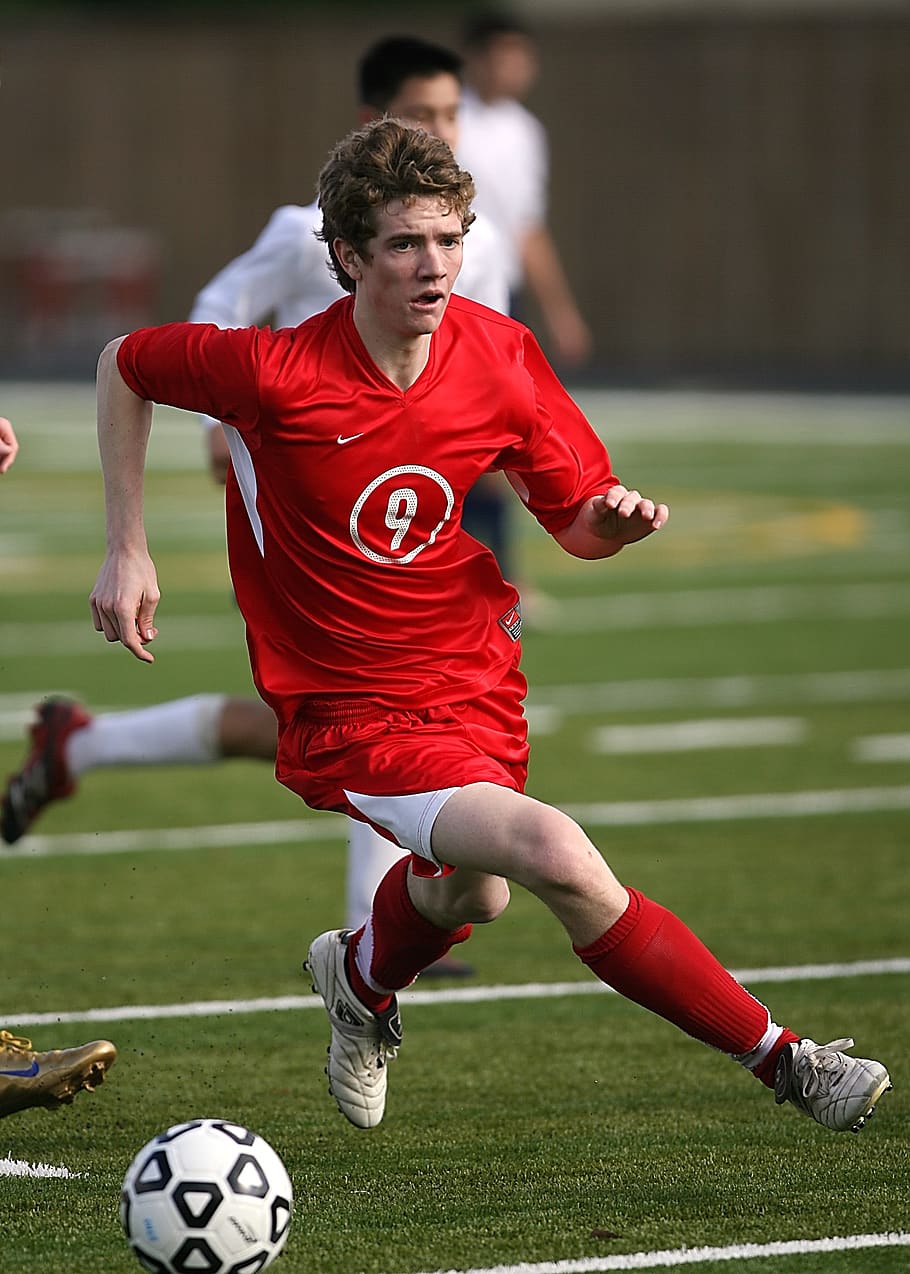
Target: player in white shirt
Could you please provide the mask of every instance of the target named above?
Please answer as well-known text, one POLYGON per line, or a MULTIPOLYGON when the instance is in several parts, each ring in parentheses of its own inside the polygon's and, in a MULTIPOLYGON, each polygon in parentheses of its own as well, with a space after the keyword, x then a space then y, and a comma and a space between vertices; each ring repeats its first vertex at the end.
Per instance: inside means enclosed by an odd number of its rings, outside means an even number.
MULTIPOLYGON (((199 695, 132 711, 91 715, 81 705, 58 698, 40 704, 31 730, 32 748, 21 770, 9 779, 0 810, 0 831, 7 842, 18 840, 50 801, 72 795, 83 772, 103 766, 213 763, 232 756, 275 761, 277 729, 273 711, 258 699, 213 695, 199 695)), ((286 205, 276 210, 252 247, 221 270, 197 295, 189 319, 225 327, 257 326, 270 319, 274 327, 296 326, 345 294, 329 272, 327 247, 315 237, 321 221, 316 205, 286 205)), ((417 39, 394 36, 371 46, 360 62, 358 77, 360 123, 387 114, 414 123, 457 147, 461 88, 461 58, 446 48, 417 39)), ((465 240, 463 267, 455 291, 500 311, 507 310, 509 293, 502 237, 489 220, 478 215, 465 240)), ((401 851, 366 825, 352 822, 348 849, 346 921, 356 928, 369 910, 375 886, 401 851)), ((207 419, 207 435, 212 475, 223 482, 229 457, 220 422, 207 419)), ((450 957, 432 972, 438 975, 465 976, 470 967, 450 957)))
POLYGON ((535 43, 527 28, 507 17, 480 15, 470 21, 465 32, 466 58, 458 153, 459 160, 473 175, 477 191, 474 209, 489 216, 508 242, 507 257, 510 289, 516 294, 527 288, 539 306, 553 350, 554 361, 570 368, 586 362, 592 350, 592 337, 574 299, 547 222, 547 191, 549 176, 549 145, 543 124, 522 104, 539 71, 535 43))

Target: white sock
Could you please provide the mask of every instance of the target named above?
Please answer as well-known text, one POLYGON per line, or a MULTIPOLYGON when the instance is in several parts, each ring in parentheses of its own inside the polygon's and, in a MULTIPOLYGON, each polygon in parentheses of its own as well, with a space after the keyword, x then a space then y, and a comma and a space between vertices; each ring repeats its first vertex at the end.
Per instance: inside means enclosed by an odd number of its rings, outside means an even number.
POLYGON ((376 888, 391 866, 408 852, 374 831, 370 825, 354 819, 348 819, 348 848, 346 894, 346 926, 352 929, 359 928, 369 916, 376 888))
POLYGON ((97 767, 173 764, 202 764, 216 762, 221 756, 217 730, 227 696, 221 695, 197 695, 158 705, 115 713, 104 713, 94 717, 88 726, 74 732, 66 742, 66 761, 73 777, 97 767))
POLYGON ((731 1055, 733 1059, 749 1070, 755 1070, 768 1056, 783 1032, 783 1028, 772 1020, 769 1012, 768 1017, 768 1025, 760 1041, 748 1053, 737 1055, 731 1055))

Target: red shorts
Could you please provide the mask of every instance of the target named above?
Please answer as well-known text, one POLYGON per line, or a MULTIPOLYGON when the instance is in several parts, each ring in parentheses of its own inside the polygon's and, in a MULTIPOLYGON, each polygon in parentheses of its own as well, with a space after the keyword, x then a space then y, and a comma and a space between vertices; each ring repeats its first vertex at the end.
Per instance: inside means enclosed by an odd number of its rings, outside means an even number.
MULTIPOLYGON (((497 686, 475 699, 448 706, 414 710, 389 710, 364 699, 328 699, 309 703, 280 734, 276 770, 279 781, 300 796, 311 808, 337 811, 373 825, 383 835, 435 863, 428 846, 432 821, 409 834, 403 823, 366 815, 364 805, 389 810, 394 803, 370 799, 427 796, 426 808, 433 817, 451 792, 472 783, 487 782, 523 792, 528 760, 527 725, 521 705, 528 686, 516 662, 497 686)), ((399 803, 407 822, 420 818, 413 801, 399 803)))

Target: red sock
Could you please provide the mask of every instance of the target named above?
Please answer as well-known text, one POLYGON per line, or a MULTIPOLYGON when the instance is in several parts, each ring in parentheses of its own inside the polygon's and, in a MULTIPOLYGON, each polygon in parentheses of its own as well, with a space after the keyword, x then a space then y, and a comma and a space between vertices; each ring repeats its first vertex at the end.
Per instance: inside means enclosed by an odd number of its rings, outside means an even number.
POLYGON ((453 931, 443 930, 427 921, 415 908, 407 889, 409 857, 395 863, 380 883, 374 897, 371 914, 366 923, 351 938, 348 945, 348 976, 355 994, 370 1008, 380 1011, 389 1005, 392 992, 410 985, 421 971, 446 954, 454 944, 466 941, 472 932, 472 925, 465 925, 453 931))
POLYGON ((798 1038, 792 1032, 775 1026, 766 1007, 746 991, 674 914, 633 889, 629 891, 630 901, 626 912, 597 941, 575 952, 599 979, 623 995, 669 1021, 693 1037, 741 1061, 769 1086, 773 1086, 774 1064, 783 1045, 798 1038))

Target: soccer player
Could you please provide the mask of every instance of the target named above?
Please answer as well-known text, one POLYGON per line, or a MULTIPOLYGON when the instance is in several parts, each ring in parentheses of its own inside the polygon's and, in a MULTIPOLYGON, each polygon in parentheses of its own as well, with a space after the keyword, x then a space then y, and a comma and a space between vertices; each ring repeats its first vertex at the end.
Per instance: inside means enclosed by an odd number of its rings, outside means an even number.
MULTIPOLYGON (((53 698, 39 705, 30 730, 31 746, 21 769, 9 779, 0 806, 0 834, 11 844, 23 836, 47 803, 73 795, 82 774, 98 767, 163 764, 204 764, 238 756, 275 763, 277 733, 274 715, 267 705, 250 697, 197 695, 128 712, 93 715, 69 699, 53 698)), ((316 238, 322 216, 315 201, 307 206, 287 205, 276 210, 252 247, 221 270, 197 295, 189 319, 226 328, 260 324, 273 315, 276 327, 294 327, 345 294, 327 267, 325 246, 316 238)), ((393 36, 371 45, 359 62, 357 81, 360 122, 390 114, 426 129, 455 148, 458 140, 461 58, 445 47, 414 37, 393 36)), ((509 297, 503 241, 489 220, 475 220, 456 288, 461 294, 505 312, 509 297)), ((364 823, 352 823, 349 833, 345 922, 356 928, 368 913, 375 887, 400 852, 364 823)), ((508 574, 508 516, 499 475, 483 475, 470 495, 467 527, 492 548, 508 574)), ((220 421, 204 416, 211 472, 223 484, 229 457, 220 421)), ((464 977, 474 972, 467 963, 448 956, 428 976, 464 977)))
MULTIPOLYGON (((36 1106, 54 1107, 71 1102, 80 1090, 93 1091, 103 1080, 106 1072, 116 1058, 116 1048, 108 1041, 96 1041, 74 1048, 44 1052, 34 1051, 30 1040, 3 1029, 0 1033, 0 1118, 36 1106)), ((15 461, 19 446, 13 426, 7 418, 0 417, 0 474, 7 473, 15 461)))
POLYGON ((509 16, 494 14, 473 14, 465 29, 465 85, 462 101, 459 160, 472 173, 477 189, 476 209, 487 214, 507 242, 510 291, 519 296, 526 290, 539 307, 557 361, 567 367, 577 367, 590 359, 593 337, 578 308, 547 221, 549 170, 549 140, 541 122, 523 103, 537 76, 539 64, 536 42, 529 28, 509 16))
MULTIPOLYGON (((295 326, 343 296, 343 291, 327 267, 325 246, 317 238, 322 215, 315 201, 307 206, 286 205, 277 209, 251 248, 222 269, 197 294, 189 320, 233 327, 260 324, 273 314, 275 327, 295 326)), ((357 75, 358 117, 360 124, 385 115, 403 119, 445 140, 454 151, 458 146, 461 99, 461 59, 449 49, 416 37, 392 36, 371 45, 359 62, 357 75)), ((503 238, 488 217, 475 222, 456 291, 504 313, 510 300, 503 238)), ((207 418, 212 474, 223 483, 229 456, 224 437, 215 420, 207 418)))
POLYGON ((348 136, 334 149, 319 178, 319 204, 336 277, 350 295, 295 329, 276 332, 179 324, 138 331, 108 344, 98 363, 98 426, 107 513, 107 552, 90 599, 95 629, 149 663, 160 588, 145 536, 142 507, 144 460, 155 401, 212 415, 225 422, 233 462, 227 488, 228 551, 256 686, 279 720, 278 778, 311 806, 366 820, 410 852, 380 882, 367 924, 314 938, 305 962, 330 1019, 329 1086, 342 1113, 358 1128, 374 1128, 384 1116, 388 1064, 402 1040, 396 993, 445 952, 503 913, 513 880, 540 898, 562 923, 578 956, 603 982, 742 1064, 777 1095, 835 1131, 861 1127, 890 1081, 883 1064, 847 1056, 845 1040, 822 1046, 777 1024, 674 914, 618 880, 580 827, 562 811, 523 794, 528 756, 517 592, 502 579, 493 554, 460 529, 461 503, 479 473, 502 467, 530 510, 568 554, 592 561, 604 560, 663 529, 669 510, 618 481, 602 442, 555 377, 527 327, 452 293, 472 215, 473 183, 442 140, 383 119, 348 136))

